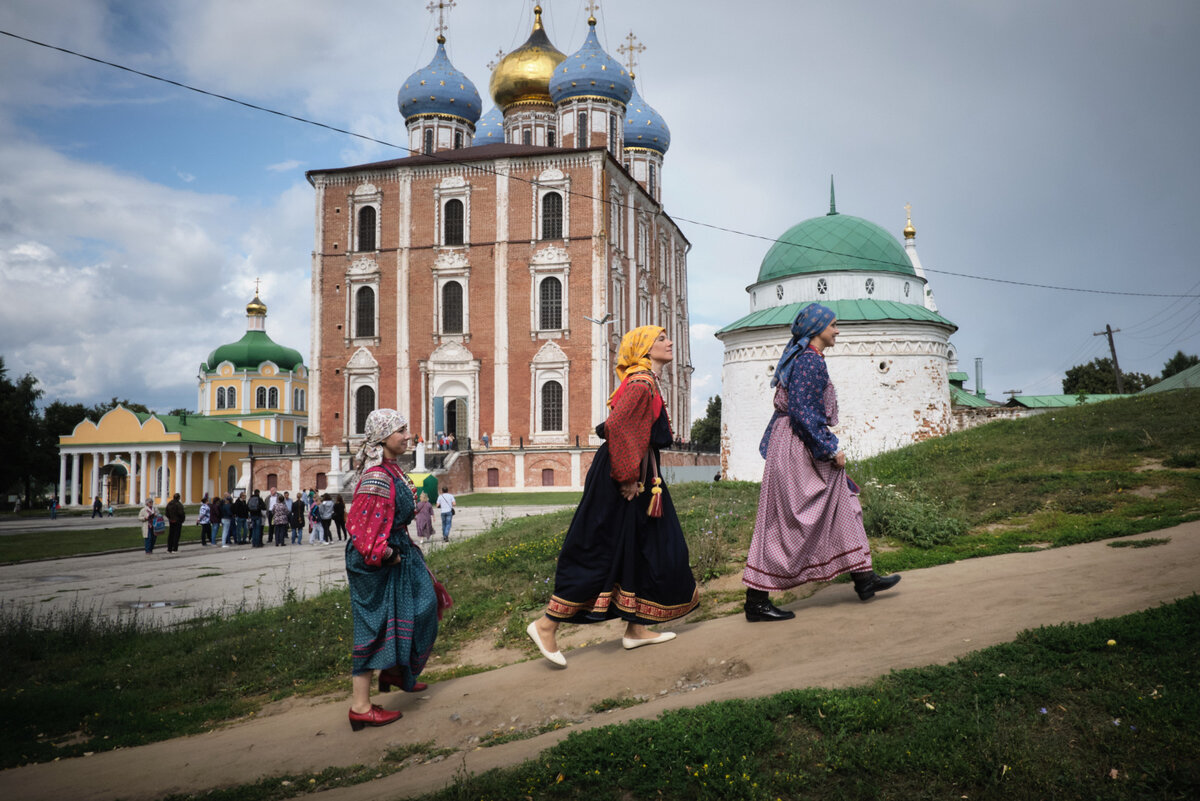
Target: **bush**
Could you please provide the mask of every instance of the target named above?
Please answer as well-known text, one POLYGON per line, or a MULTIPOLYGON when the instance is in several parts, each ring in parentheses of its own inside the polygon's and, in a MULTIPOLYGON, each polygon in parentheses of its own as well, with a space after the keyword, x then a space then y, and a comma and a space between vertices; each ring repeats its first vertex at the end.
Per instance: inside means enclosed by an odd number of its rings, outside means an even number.
POLYGON ((916 490, 901 492, 892 485, 866 485, 861 496, 866 531, 869 536, 888 538, 923 548, 928 548, 949 543, 966 532, 968 527, 964 519, 950 513, 945 504, 916 490))

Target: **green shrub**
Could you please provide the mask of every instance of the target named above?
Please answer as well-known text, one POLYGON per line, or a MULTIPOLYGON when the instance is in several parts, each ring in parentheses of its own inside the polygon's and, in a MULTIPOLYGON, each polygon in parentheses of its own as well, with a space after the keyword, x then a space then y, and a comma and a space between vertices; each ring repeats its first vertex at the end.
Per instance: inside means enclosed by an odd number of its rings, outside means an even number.
POLYGON ((873 484, 864 487, 861 497, 865 526, 868 536, 893 539, 922 548, 928 548, 949 543, 966 532, 968 527, 963 519, 951 513, 944 502, 935 499, 918 490, 901 491, 890 485, 873 484))

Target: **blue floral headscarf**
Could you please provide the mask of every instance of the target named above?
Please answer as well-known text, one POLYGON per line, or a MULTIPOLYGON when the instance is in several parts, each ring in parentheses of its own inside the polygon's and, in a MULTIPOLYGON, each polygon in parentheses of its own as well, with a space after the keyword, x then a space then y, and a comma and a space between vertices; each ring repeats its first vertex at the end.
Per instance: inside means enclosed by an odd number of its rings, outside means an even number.
POLYGON ((787 383, 795 359, 808 345, 811 339, 822 331, 836 318, 836 314, 826 306, 814 302, 804 307, 798 314, 791 326, 792 338, 785 348, 775 369, 770 385, 774 387, 781 383, 787 383))

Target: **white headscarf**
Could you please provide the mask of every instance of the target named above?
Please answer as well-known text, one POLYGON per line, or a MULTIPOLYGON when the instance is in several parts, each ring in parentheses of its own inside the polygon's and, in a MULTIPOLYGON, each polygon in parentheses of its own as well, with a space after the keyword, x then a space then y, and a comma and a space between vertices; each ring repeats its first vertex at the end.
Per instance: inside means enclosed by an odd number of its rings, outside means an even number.
POLYGON ((393 433, 407 426, 407 418, 394 409, 376 409, 370 413, 365 423, 364 439, 351 463, 355 468, 350 487, 357 487, 364 471, 383 462, 383 450, 382 443, 393 433))

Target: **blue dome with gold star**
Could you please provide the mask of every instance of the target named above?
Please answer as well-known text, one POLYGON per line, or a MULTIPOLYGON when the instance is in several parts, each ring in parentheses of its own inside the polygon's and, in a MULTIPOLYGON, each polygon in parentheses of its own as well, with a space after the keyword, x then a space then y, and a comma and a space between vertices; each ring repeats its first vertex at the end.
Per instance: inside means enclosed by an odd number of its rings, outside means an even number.
POLYGON ((504 143, 504 132, 503 115, 498 107, 493 107, 484 114, 475 125, 475 131, 472 142, 472 146, 500 143, 504 143))
POLYGON ((588 19, 589 31, 582 47, 557 66, 549 84, 550 98, 556 103, 576 97, 597 96, 627 104, 633 93, 633 80, 625 68, 602 49, 596 34, 596 19, 592 17, 588 19))
POLYGON ((459 118, 473 124, 479 119, 482 110, 480 96, 474 84, 462 73, 453 66, 445 52, 445 38, 439 35, 437 51, 432 61, 425 67, 413 73, 404 83, 398 94, 398 107, 405 120, 424 115, 439 115, 459 118))
POLYGON ((644 148, 654 150, 664 155, 670 145, 670 131, 660 114, 640 97, 635 86, 631 100, 627 103, 627 113, 624 126, 624 139, 623 143, 625 148, 644 148))

